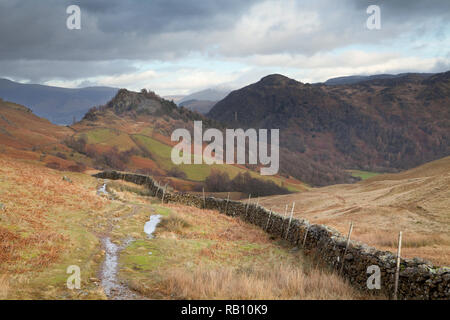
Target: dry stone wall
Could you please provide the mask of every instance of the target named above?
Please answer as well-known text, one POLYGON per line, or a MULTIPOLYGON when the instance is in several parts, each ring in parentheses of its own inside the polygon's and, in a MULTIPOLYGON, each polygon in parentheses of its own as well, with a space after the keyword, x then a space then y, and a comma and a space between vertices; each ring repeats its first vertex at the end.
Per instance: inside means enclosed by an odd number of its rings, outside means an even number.
MULTIPOLYGON (((341 275, 361 290, 368 290, 367 283, 369 276, 368 267, 374 265, 380 267, 381 279, 381 288, 369 290, 374 293, 382 294, 391 298, 394 291, 394 281, 396 266, 396 256, 390 252, 378 250, 356 241, 351 241, 343 258, 346 245, 346 238, 336 230, 324 225, 311 224, 305 220, 293 218, 288 228, 289 219, 254 204, 247 204, 240 202, 209 197, 205 198, 187 193, 174 193, 166 192, 165 188, 148 176, 114 171, 106 171, 94 175, 94 177, 113 180, 123 180, 145 186, 150 190, 152 195, 160 199, 165 203, 177 203, 207 209, 216 210, 227 215, 239 218, 260 227, 273 236, 283 238, 291 244, 300 247, 308 253, 313 253, 325 263, 338 271, 342 268, 341 275)), ((450 299, 450 268, 444 267, 440 268, 433 266, 430 262, 417 258, 412 259, 401 259, 398 295, 398 299, 450 299)))

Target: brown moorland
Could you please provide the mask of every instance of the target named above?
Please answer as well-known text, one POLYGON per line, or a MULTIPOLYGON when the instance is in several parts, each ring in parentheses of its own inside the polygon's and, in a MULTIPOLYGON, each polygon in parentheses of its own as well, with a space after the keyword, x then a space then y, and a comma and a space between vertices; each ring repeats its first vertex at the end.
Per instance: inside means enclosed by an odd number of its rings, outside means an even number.
POLYGON ((142 187, 118 181, 108 183, 113 199, 96 194, 96 190, 103 182, 81 173, 62 172, 46 168, 39 161, 19 160, 2 155, 0 159, 0 202, 2 206, 0 220, 0 299, 107 299, 98 276, 105 257, 101 240, 105 236, 110 236, 112 242, 122 246, 131 235, 133 241, 120 253, 119 279, 133 290, 148 298, 227 299, 370 299, 369 295, 357 291, 336 274, 306 257, 299 251, 292 251, 281 241, 275 241, 267 234, 256 227, 216 212, 178 205, 163 205, 156 199, 149 197, 142 187), (79 265, 82 271, 81 290, 69 290, 66 286, 68 265, 79 265), (153 239, 148 238, 143 227, 151 214, 161 214, 163 219, 153 239), (64 173, 71 181, 62 179, 64 173))
POLYGON ((396 252, 398 232, 403 231, 403 246, 402 253, 404 257, 420 257, 430 260, 438 265, 450 266, 450 156, 401 173, 379 175, 352 185, 344 184, 312 189, 306 192, 293 194, 267 197, 260 199, 260 204, 268 208, 272 208, 280 213, 284 213, 286 203, 290 205, 295 201, 295 217, 304 218, 311 222, 332 226, 344 234, 348 232, 350 222, 354 223, 352 239, 359 240, 375 247, 396 252))

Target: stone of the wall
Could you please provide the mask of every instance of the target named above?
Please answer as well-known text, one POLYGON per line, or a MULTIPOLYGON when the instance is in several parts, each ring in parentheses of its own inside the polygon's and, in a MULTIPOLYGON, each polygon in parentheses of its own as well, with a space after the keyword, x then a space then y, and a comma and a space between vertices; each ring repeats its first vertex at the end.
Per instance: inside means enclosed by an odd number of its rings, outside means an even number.
MULTIPOLYGON (((114 171, 106 171, 94 175, 94 177, 113 180, 122 180, 145 186, 149 189, 152 196, 159 198, 165 203, 177 203, 200 208, 215 210, 233 217, 238 217, 243 220, 260 227, 273 236, 285 239, 292 245, 302 247, 306 235, 304 247, 305 252, 313 252, 325 263, 338 271, 342 268, 342 275, 358 288, 367 291, 367 279, 371 275, 367 273, 367 268, 372 265, 377 265, 381 271, 381 290, 371 290, 391 297, 394 290, 394 281, 396 266, 396 256, 390 252, 378 250, 356 241, 350 241, 345 257, 343 257, 347 239, 335 229, 323 225, 311 224, 305 220, 293 218, 288 230, 289 219, 254 204, 249 204, 210 197, 205 198, 187 193, 174 193, 166 192, 165 188, 148 176, 114 171)), ((450 268, 437 268, 427 261, 417 258, 412 259, 401 259, 401 263, 398 296, 401 299, 450 299, 450 268)))

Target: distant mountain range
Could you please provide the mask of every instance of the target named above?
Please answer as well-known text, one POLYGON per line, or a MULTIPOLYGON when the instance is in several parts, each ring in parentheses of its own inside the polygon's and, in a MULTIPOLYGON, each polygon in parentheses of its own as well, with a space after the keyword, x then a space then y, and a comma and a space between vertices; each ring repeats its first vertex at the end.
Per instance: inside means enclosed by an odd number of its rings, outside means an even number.
POLYGON ((216 89, 210 88, 201 91, 190 94, 184 97, 178 102, 179 104, 190 100, 194 100, 213 101, 218 101, 223 99, 224 98, 229 94, 231 90, 225 89, 216 89))
MULTIPOLYGON (((229 94, 230 90, 226 89, 214 89, 210 88, 181 97, 177 99, 172 100, 179 105, 184 107, 192 111, 195 111, 199 113, 204 114, 208 113, 216 103, 224 98, 229 94)), ((169 99, 172 97, 165 97, 169 99)))
POLYGON ((391 79, 404 77, 407 76, 417 76, 426 78, 434 74, 432 73, 404 73, 395 75, 391 74, 382 74, 365 76, 361 75, 347 76, 332 78, 324 82, 324 84, 329 85, 341 85, 354 84, 366 81, 375 80, 391 79))
POLYGON ((203 114, 207 114, 214 106, 217 102, 218 101, 200 100, 187 100, 189 101, 184 101, 180 103, 179 102, 179 106, 182 106, 192 111, 194 111, 203 114))
POLYGON ((45 118, 56 124, 69 124, 73 122, 73 119, 80 120, 91 107, 98 105, 102 105, 109 101, 117 93, 118 89, 107 87, 91 87, 75 89, 55 87, 35 84, 23 84, 4 79, 0 79, 0 96, 3 100, 17 103, 28 107, 37 115, 45 118))
POLYGON ((315 185, 333 184, 352 181, 343 169, 359 169, 371 171, 385 171, 411 168, 426 162, 450 155, 450 71, 433 75, 425 74, 407 74, 395 76, 377 76, 359 79, 357 83, 350 84, 328 85, 358 80, 354 78, 331 80, 328 84, 305 84, 281 75, 272 75, 265 77, 258 82, 232 92, 224 99, 216 104, 207 116, 233 127, 256 128, 280 128, 280 142, 282 149, 280 156, 280 167, 283 172, 315 185))

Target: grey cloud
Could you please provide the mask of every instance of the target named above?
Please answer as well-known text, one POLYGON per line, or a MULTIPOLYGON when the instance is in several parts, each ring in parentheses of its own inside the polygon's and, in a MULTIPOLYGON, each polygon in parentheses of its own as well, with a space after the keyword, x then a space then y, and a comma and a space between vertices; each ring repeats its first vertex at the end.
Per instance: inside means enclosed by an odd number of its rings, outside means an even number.
POLYGON ((44 60, 11 60, 13 61, 0 60, 1 77, 4 77, 19 81, 27 80, 33 83, 40 83, 51 80, 66 79, 78 79, 92 77, 100 75, 114 76, 124 73, 130 73, 138 70, 128 61, 62 61, 58 60, 54 61, 44 60))
MULTIPOLYGON (((369 34, 363 27, 367 17, 365 10, 368 4, 379 3, 375 1, 346 0, 342 1, 321 0, 297 1, 299 12, 303 10, 314 10, 320 18, 320 26, 313 32, 269 43, 259 43, 252 45, 252 39, 239 38, 239 34, 232 34, 233 28, 242 15, 248 13, 252 5, 264 1, 218 0, 153 0, 149 1, 131 0, 87 0, 83 1, 53 0, 32 1, 20 0, 3 0, 0 5, 0 38, 1 42, 0 59, 100 60, 117 59, 174 59, 196 51, 202 52, 210 50, 214 53, 234 56, 242 54, 246 55, 282 52, 290 52, 311 54, 321 50, 329 50, 350 44, 380 41, 392 38, 416 25, 422 24, 430 20, 447 18, 450 12, 450 2, 446 0, 421 2, 403 1, 379 1, 382 8, 383 28, 379 32, 369 34), (65 10, 67 6, 74 3, 79 4, 82 10, 82 30, 66 30, 65 23, 67 16, 65 10)), ((280 26, 272 26, 275 31, 280 26)))
POLYGON ((298 12, 312 12, 316 13, 320 22, 311 32, 302 33, 298 32, 284 38, 256 43, 235 38, 223 43, 222 50, 226 55, 235 56, 258 54, 297 53, 311 55, 320 52, 325 52, 351 45, 383 45, 388 47, 396 42, 400 36, 407 35, 413 39, 433 31, 435 36, 444 37, 450 28, 449 20, 450 16, 450 0, 432 0, 428 3, 410 5, 412 1, 373 1, 345 0, 339 1, 317 0, 315 1, 296 1, 298 12), (380 4, 382 25, 381 30, 371 31, 366 28, 366 21, 369 16, 365 11, 370 4, 380 4))
MULTIPOLYGON (((317 14, 320 24, 308 32, 287 31, 283 36, 256 41, 253 36, 234 29, 242 17, 250 12, 251 8, 263 0, 93 0, 1 0, 0 8, 0 76, 30 79, 34 81, 57 78, 76 79, 95 75, 100 76, 133 71, 133 60, 169 60, 180 59, 191 53, 207 54, 212 57, 241 58, 252 55, 286 53, 312 55, 318 52, 327 52, 350 45, 373 44, 389 45, 396 42, 401 35, 408 34, 412 37, 432 31, 443 39, 449 30, 450 0, 412 1, 408 0, 382 1, 356 0, 296 0, 298 12, 311 11, 317 14), (380 4, 382 11, 382 30, 372 32, 364 28, 367 17, 365 10, 369 4, 380 4), (66 30, 66 7, 77 3, 82 9, 82 30, 66 30)), ((283 16, 278 24, 273 24, 268 32, 280 32, 283 28, 283 16)), ((277 1, 280 5, 287 2, 277 1)))
POLYGON ((53 0, 33 1, 5 0, 0 3, 0 37, 2 48, 0 52, 0 59, 46 59, 81 60, 124 59, 172 58, 196 49, 200 49, 208 44, 200 34, 229 27, 254 1, 227 0, 187 1, 161 0, 143 1, 135 0, 81 1, 53 0), (82 30, 67 30, 66 25, 67 15, 65 11, 67 6, 75 3, 80 5, 82 17, 82 30))

